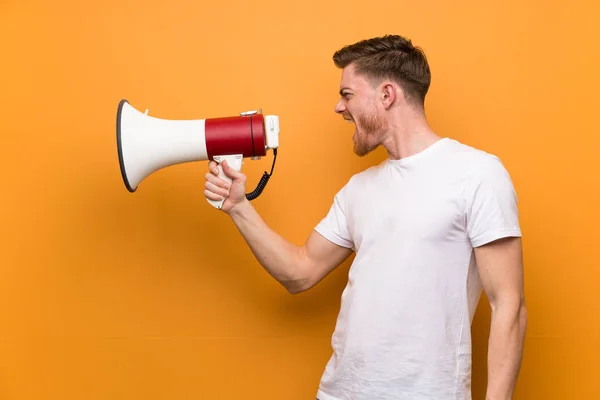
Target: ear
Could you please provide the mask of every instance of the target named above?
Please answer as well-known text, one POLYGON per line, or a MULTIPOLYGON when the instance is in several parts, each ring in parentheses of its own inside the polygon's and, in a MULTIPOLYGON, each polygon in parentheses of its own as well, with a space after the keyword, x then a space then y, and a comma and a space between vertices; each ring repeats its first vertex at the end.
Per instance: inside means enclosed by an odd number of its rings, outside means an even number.
POLYGON ((387 110, 393 105, 396 100, 398 87, 394 83, 387 81, 382 84, 381 89, 381 99, 383 107, 387 110))

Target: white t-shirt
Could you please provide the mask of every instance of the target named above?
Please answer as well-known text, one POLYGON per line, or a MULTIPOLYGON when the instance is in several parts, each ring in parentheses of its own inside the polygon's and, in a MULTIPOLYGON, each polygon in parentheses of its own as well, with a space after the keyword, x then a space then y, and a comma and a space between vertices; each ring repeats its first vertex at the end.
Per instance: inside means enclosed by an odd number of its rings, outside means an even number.
POLYGON ((498 157, 448 138, 444 138, 419 153, 400 160, 389 159, 356 175, 337 193, 328 214, 314 229, 333 243, 353 249, 356 253, 341 300, 341 307, 332 339, 333 353, 324 371, 317 394, 318 400, 471 400, 471 323, 482 288, 477 271, 473 248, 503 237, 521 235, 517 206, 517 197, 510 177, 498 157))

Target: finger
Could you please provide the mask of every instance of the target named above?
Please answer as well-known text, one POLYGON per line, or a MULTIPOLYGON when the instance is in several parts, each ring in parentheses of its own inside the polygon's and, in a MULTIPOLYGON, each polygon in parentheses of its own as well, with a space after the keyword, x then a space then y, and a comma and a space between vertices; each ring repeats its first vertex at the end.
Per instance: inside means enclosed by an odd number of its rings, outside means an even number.
POLYGON ((205 190, 204 193, 205 197, 210 200, 214 201, 218 201, 223 200, 223 197, 210 191, 211 190, 205 190))
POLYGON ((223 197, 227 197, 229 194, 228 190, 219 187, 210 182, 207 181, 205 184, 205 189, 210 191, 215 194, 223 197))
POLYGON ((218 163, 213 160, 211 160, 208 165, 209 169, 210 172, 216 176, 218 176, 219 172, 218 167, 218 163))
POLYGON ((219 187, 229 190, 230 186, 230 183, 225 180, 210 173, 207 173, 205 176, 207 181, 219 187))
POLYGON ((243 174, 240 172, 229 166, 229 165, 225 159, 221 164, 223 171, 225 175, 233 179, 239 179, 243 178, 243 174))

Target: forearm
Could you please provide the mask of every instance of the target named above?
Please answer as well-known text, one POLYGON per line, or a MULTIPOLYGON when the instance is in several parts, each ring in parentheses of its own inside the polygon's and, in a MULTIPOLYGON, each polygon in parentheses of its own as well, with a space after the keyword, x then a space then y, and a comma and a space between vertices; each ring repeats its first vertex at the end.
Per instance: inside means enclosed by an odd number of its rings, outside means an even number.
POLYGON ((271 229, 264 221, 248 201, 244 201, 236 206, 230 213, 231 218, 246 241, 257 260, 271 276, 283 285, 289 291, 293 293, 300 292, 308 280, 304 273, 302 248, 287 241, 271 229))
POLYGON ((507 303, 492 307, 492 318, 489 341, 488 354, 488 382, 486 400, 507 400, 512 399, 521 364, 524 340, 527 322, 527 313, 524 304, 517 302, 507 303))

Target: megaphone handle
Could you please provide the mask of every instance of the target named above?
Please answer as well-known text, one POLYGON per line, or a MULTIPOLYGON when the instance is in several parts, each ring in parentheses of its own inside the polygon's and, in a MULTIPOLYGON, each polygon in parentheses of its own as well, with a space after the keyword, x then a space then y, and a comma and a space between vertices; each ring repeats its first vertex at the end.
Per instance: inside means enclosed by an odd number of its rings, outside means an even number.
MULTIPOLYGON (((224 172, 221 163, 226 160, 229 166, 235 170, 240 171, 243 163, 243 155, 239 154, 235 155, 216 156, 212 158, 216 161, 219 172, 218 176, 222 179, 231 184, 232 179, 227 176, 224 172)), ((206 200, 214 207, 220 210, 226 198, 220 200, 214 201, 207 198, 206 200)))

